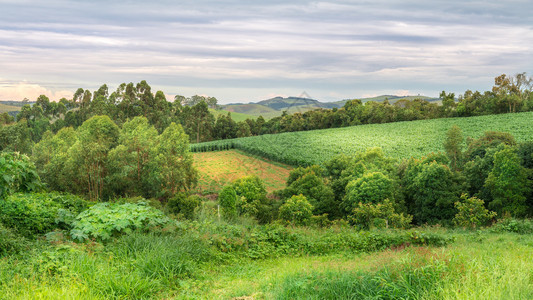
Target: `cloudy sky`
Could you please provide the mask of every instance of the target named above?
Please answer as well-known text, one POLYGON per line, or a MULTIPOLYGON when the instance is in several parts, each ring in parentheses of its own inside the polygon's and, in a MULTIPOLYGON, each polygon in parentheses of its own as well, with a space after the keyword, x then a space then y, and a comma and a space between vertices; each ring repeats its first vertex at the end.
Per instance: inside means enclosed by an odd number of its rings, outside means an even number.
POLYGON ((0 0, 0 100, 21 100, 26 97, 33 101, 40 93, 55 99, 71 96, 78 87, 94 90, 105 83, 113 90, 121 83, 145 80, 156 90, 162 90, 170 96, 177 94, 188 96, 196 94, 214 96, 222 103, 258 101, 274 96, 297 96, 305 91, 314 98, 327 101, 387 94, 436 96, 443 90, 460 94, 468 89, 484 91, 492 87, 494 77, 502 74, 533 73, 533 4, 530 0, 516 1, 379 1, 254 1, 250 0, 188 1, 64 1, 54 0, 42 1, 0 0))

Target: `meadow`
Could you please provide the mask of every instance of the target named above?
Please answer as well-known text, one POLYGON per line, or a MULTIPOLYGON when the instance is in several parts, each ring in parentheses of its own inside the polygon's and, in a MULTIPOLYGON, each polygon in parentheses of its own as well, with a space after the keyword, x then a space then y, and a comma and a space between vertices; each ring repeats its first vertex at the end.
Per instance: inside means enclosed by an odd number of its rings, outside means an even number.
POLYGON ((283 133, 201 143, 191 145, 191 151, 196 152, 230 149, 235 148, 256 155, 291 165, 305 165, 320 164, 339 154, 353 155, 370 147, 381 147, 386 155, 396 158, 420 157, 431 152, 443 151, 443 144, 448 130, 454 125, 460 126, 464 137, 478 138, 488 131, 502 131, 511 133, 518 141, 528 141, 533 139, 533 111, 523 113, 492 115, 464 118, 451 118, 380 124, 373 124, 331 129, 283 133))
POLYGON ((264 182, 266 190, 270 192, 284 188, 291 169, 293 169, 289 166, 272 162, 265 159, 248 155, 238 150, 226 150, 228 151, 194 153, 194 165, 199 173, 199 180, 197 190, 202 193, 211 192, 217 192, 225 185, 229 184, 235 180, 247 176, 256 175, 264 182))

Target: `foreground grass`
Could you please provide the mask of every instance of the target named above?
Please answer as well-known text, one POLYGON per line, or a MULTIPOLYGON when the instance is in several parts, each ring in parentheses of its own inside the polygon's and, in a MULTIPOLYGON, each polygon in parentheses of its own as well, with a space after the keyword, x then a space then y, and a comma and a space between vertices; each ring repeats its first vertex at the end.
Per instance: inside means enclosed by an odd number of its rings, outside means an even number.
MULTIPOLYGON (((234 253, 216 250, 212 239, 205 239, 206 232, 197 231, 198 236, 183 234, 170 235, 136 234, 125 236, 105 245, 99 243, 75 244, 66 242, 52 245, 43 241, 37 243, 33 249, 20 256, 0 258, 0 299, 533 299, 533 236, 507 233, 448 231, 441 229, 433 229, 435 234, 455 236, 455 242, 443 247, 408 245, 404 244, 376 252, 331 251, 324 255, 292 254, 253 259, 241 252, 234 253)), ((299 230, 298 234, 323 234, 309 230, 299 230)))

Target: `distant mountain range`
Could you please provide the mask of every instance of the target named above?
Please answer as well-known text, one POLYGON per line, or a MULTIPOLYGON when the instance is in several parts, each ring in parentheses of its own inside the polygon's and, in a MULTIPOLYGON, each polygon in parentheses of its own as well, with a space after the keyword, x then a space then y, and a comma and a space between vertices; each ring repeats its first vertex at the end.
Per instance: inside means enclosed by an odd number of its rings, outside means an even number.
MULTIPOLYGON (((249 115, 254 117, 263 116, 266 120, 281 115, 282 111, 287 111, 287 113, 304 112, 311 110, 322 108, 326 109, 339 108, 343 107, 348 100, 344 100, 332 102, 322 102, 318 100, 308 98, 296 97, 277 97, 253 103, 244 104, 242 103, 229 104, 221 106, 222 110, 249 115)), ((387 100, 393 103, 400 100, 406 100, 421 99, 429 101, 440 101, 440 98, 433 98, 425 96, 405 96, 384 95, 375 97, 359 99, 364 103, 371 101, 381 102, 387 100)))

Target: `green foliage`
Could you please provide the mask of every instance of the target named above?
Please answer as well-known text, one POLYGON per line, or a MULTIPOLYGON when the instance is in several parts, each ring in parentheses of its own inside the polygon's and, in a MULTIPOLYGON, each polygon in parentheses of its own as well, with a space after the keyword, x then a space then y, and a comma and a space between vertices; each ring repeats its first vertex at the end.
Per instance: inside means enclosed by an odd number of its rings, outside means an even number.
POLYGON ((162 212, 154 208, 148 206, 142 202, 136 204, 132 203, 119 204, 117 203, 99 203, 86 210, 77 216, 73 224, 73 228, 70 233, 74 239, 80 240, 84 240, 88 238, 94 238, 104 241, 108 240, 113 236, 124 233, 129 233, 135 230, 149 230, 153 228, 167 225, 171 222, 162 212))
MULTIPOLYGON (((492 115, 464 118, 453 118, 379 124, 374 124, 319 130, 303 131, 241 138, 209 142, 191 145, 191 151, 210 151, 234 148, 280 162, 296 166, 309 166, 315 164, 321 164, 340 154, 351 155, 364 151, 368 148, 379 145, 386 155, 398 159, 407 159, 411 157, 421 157, 431 152, 444 151, 444 143, 446 139, 446 134, 450 127, 456 125, 462 129, 462 136, 476 138, 482 136, 487 127, 493 130, 509 132, 519 141, 528 141, 533 134, 533 128, 529 125, 533 116, 532 112, 525 113, 492 115)), ((465 153, 465 157, 470 160, 477 147, 472 146, 472 150, 465 153)), ((501 139, 510 142, 504 135, 501 139)))
POLYGON ((43 234, 58 229, 70 229, 76 215, 77 215, 88 206, 87 202, 74 195, 54 193, 37 193, 33 194, 15 194, 0 202, 0 223, 9 228, 12 228, 22 235, 29 237, 36 235, 43 234))
POLYGON ((173 197, 169 199, 166 205, 167 211, 176 215, 181 214, 184 218, 189 219, 194 219, 197 211, 201 203, 200 197, 196 195, 188 195, 185 193, 178 193, 173 197))
POLYGON ((504 218, 503 218, 499 220, 495 225, 491 227, 491 231, 496 232, 509 232, 521 234, 533 234, 533 220, 529 219, 504 218))
POLYGON ((171 123, 157 139, 158 144, 156 148, 157 155, 155 159, 160 178, 161 188, 164 195, 173 195, 180 191, 190 189, 197 184, 197 171, 194 169, 192 156, 189 152, 188 137, 181 126, 171 123))
POLYGON ((286 221, 295 225, 309 225, 310 220, 312 215, 313 207, 309 202, 306 197, 300 194, 301 195, 294 195, 283 204, 279 209, 279 213, 280 219, 286 221))
POLYGON ((462 148, 463 138, 461 129, 455 125, 450 128, 450 129, 446 134, 446 139, 444 143, 444 148, 450 162, 450 166, 452 170, 456 170, 460 168, 462 161, 462 148))
POLYGON ((326 185, 323 178, 321 177, 325 170, 318 166, 312 166, 305 168, 297 168, 291 171, 287 183, 287 188, 281 192, 284 198, 289 198, 296 195, 304 195, 313 208, 313 214, 318 215, 327 214, 331 217, 335 217, 339 216, 338 204, 335 199, 332 189, 326 185))
POLYGON ((494 154, 494 165, 485 182, 485 186, 490 192, 493 198, 491 202, 489 202, 488 207, 496 211, 499 215, 503 215, 507 213, 518 217, 523 216, 527 213, 526 199, 525 194, 529 191, 527 173, 524 167, 520 166, 520 160, 514 148, 507 147, 502 150, 494 154))
POLYGON ((454 224, 461 227, 468 228, 475 228, 481 226, 486 225, 497 216, 495 212, 491 212, 485 208, 484 201, 475 197, 469 197, 465 194, 463 194, 460 201, 455 202, 455 206, 458 211, 453 220, 454 224))
POLYGON ((374 202, 365 203, 359 202, 357 207, 353 208, 352 214, 348 216, 351 223, 364 229, 377 228, 386 228, 390 227, 395 228, 407 228, 410 224, 412 220, 412 216, 409 215, 399 214, 395 211, 393 203, 389 199, 385 199, 382 203, 372 203, 374 202))
POLYGON ((18 253, 24 250, 28 245, 28 244, 25 238, 15 233, 12 229, 4 227, 0 222, 0 258, 7 255, 12 254, 18 253))
POLYGON ((247 176, 234 181, 231 186, 235 190, 237 197, 237 201, 236 205, 238 214, 252 216, 254 217, 263 223, 269 222, 272 218, 271 208, 268 200, 266 196, 267 194, 264 184, 258 176, 247 176))
POLYGON ((350 181, 346 187, 346 195, 343 201, 343 207, 349 214, 360 203, 371 203, 375 204, 383 202, 386 199, 393 199, 395 187, 393 181, 381 172, 374 172, 365 174, 361 177, 355 180, 350 181))
POLYGON ((486 131, 484 135, 477 139, 472 139, 468 141, 468 148, 465 153, 465 156, 469 161, 477 156, 484 157, 488 149, 497 147, 501 144, 512 146, 516 145, 516 141, 514 136, 510 132, 490 131, 486 131))
POLYGON ((219 193, 218 197, 218 201, 222 210, 223 217, 227 220, 231 220, 235 218, 237 214, 237 204, 238 198, 235 189, 229 185, 225 185, 219 193))
POLYGON ((461 188, 460 183, 460 179, 450 170, 448 166, 440 163, 423 158, 422 160, 412 159, 410 160, 406 169, 403 180, 404 191, 408 208, 410 214, 413 214, 415 221, 419 224, 427 222, 433 223, 442 220, 451 220, 455 214, 455 210, 453 205, 458 199, 461 188))
POLYGON ((15 192, 32 192, 39 191, 42 187, 41 182, 34 165, 27 156, 16 152, 0 152, 0 200, 15 192))

